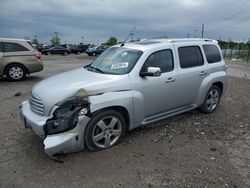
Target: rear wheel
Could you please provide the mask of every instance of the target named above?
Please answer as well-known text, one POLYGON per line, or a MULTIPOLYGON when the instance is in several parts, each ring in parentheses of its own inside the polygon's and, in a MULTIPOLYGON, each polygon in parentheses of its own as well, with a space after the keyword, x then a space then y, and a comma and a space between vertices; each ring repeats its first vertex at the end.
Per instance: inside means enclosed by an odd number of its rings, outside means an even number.
POLYGON ((221 91, 219 87, 214 85, 212 85, 208 91, 206 95, 206 97, 203 104, 199 107, 199 110, 205 113, 211 113, 215 111, 216 111, 217 108, 219 104, 221 96, 221 91))
POLYGON ((26 76, 26 70, 24 66, 16 64, 15 64, 8 66, 6 70, 6 74, 7 78, 11 81, 18 81, 23 80, 26 76))
POLYGON ((125 133, 126 128, 126 124, 124 119, 122 115, 118 112, 113 110, 105 110, 107 111, 102 111, 94 116, 90 121, 88 125, 85 130, 85 143, 88 148, 93 151, 104 149, 111 147, 120 142, 123 137, 125 133))
POLYGON ((66 55, 69 53, 65 51, 63 54, 66 55))

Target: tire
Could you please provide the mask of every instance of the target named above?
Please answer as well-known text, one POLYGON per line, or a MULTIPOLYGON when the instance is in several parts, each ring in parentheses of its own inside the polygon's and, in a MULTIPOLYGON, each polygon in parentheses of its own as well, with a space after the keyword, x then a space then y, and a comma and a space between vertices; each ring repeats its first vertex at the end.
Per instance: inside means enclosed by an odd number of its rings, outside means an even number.
POLYGON ((63 55, 66 55, 64 56, 68 55, 68 52, 64 52, 63 55))
POLYGON ((203 103, 199 108, 200 111, 204 113, 211 113, 215 112, 219 105, 221 96, 221 90, 218 86, 212 85, 208 91, 205 98, 203 103))
POLYGON ((94 56, 96 56, 96 53, 94 52, 91 54, 94 56))
POLYGON ((114 110, 106 110, 98 113, 92 117, 85 130, 84 138, 85 144, 88 148, 88 149, 92 151, 96 151, 108 148, 113 146, 119 143, 125 135, 126 125, 125 119, 123 117, 120 113, 114 110))
POLYGON ((51 53, 52 52, 47 52, 47 56, 48 54, 50 57, 51 53))
POLYGON ((76 53, 79 55, 82 53, 79 51, 76 53))
POLYGON ((26 74, 27 72, 25 67, 21 65, 17 64, 11 64, 13 65, 9 65, 6 69, 6 73, 5 71, 7 77, 9 81, 20 81, 25 79, 26 78, 26 74))

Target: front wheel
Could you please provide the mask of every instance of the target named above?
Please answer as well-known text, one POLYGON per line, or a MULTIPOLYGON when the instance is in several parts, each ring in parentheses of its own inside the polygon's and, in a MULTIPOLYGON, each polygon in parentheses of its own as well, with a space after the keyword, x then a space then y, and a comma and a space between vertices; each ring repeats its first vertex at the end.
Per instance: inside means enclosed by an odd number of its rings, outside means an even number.
POLYGON ((203 104, 199 107, 199 109, 201 112, 208 113, 212 113, 212 112, 216 111, 217 108, 219 104, 221 96, 221 91, 219 87, 218 86, 212 85, 208 91, 206 95, 206 97, 203 104))
POLYGON ((68 53, 69 52, 65 52, 62 54, 66 56, 68 53))
POLYGON ((122 115, 118 112, 113 110, 106 110, 100 112, 92 117, 92 118, 86 128, 84 137, 85 139, 85 143, 88 148, 93 151, 104 149, 111 147, 120 142, 123 137, 125 133, 126 128, 126 124, 124 119, 122 115))

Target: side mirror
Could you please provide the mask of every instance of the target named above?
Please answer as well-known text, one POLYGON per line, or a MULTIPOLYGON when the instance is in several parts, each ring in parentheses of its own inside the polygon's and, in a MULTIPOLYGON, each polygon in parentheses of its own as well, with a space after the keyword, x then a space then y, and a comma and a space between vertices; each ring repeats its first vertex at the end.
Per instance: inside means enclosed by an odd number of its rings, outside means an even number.
POLYGON ((148 68, 147 72, 140 72, 140 76, 145 77, 145 76, 158 77, 161 75, 161 69, 158 67, 148 67, 148 68))

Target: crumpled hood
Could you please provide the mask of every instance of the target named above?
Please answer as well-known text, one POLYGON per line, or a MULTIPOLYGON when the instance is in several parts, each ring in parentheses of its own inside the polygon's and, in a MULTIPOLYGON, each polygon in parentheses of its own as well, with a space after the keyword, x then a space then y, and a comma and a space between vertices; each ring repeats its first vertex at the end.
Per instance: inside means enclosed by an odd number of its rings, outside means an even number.
POLYGON ((43 103, 44 107, 44 115, 48 115, 51 108, 56 104, 68 98, 73 96, 78 90, 82 88, 86 90, 89 95, 93 95, 102 93, 122 90, 126 90, 130 89, 130 87, 128 75, 111 75, 92 72, 88 71, 82 68, 62 73, 44 80, 33 86, 32 90, 32 94, 41 99, 43 103))

